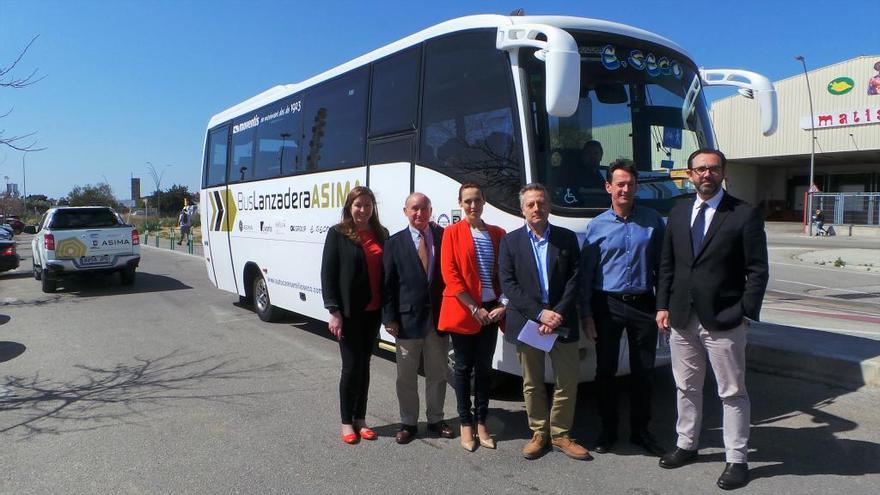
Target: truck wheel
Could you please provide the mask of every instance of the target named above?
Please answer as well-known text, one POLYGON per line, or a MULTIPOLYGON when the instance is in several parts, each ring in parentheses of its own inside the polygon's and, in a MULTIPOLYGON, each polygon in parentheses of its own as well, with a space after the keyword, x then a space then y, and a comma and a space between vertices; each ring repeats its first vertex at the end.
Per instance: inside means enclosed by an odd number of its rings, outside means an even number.
POLYGON ((129 286, 135 284, 136 274, 136 269, 132 267, 130 268, 126 268, 120 271, 121 281, 122 285, 129 286))
POLYGON ((33 275, 35 280, 41 280, 42 275, 41 270, 35 259, 32 258, 33 271, 33 275))
POLYGON ((57 286, 57 281, 47 276, 41 278, 41 282, 42 292, 47 293, 55 293, 57 286))
POLYGON ((254 310, 262 321, 269 322, 277 321, 281 316, 282 310, 272 305, 269 297, 267 285, 265 280, 261 275, 254 279, 253 292, 253 298, 254 310))

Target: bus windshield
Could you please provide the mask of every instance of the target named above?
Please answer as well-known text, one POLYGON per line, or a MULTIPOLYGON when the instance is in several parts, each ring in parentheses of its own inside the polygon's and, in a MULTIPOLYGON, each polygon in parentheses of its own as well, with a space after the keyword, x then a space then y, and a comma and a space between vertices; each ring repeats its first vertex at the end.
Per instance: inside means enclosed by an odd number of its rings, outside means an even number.
POLYGON ((638 202, 667 213, 676 199, 691 193, 669 175, 669 168, 684 168, 687 156, 700 147, 714 147, 709 117, 695 66, 688 58, 665 47, 626 37, 602 33, 572 32, 581 54, 581 83, 578 110, 572 117, 561 118, 548 115, 544 102, 544 64, 534 57, 535 49, 523 48, 520 54, 520 64, 526 70, 532 126, 535 139, 533 150, 533 177, 548 186, 555 209, 580 214, 592 208, 596 214, 609 207, 610 201, 604 186, 608 165, 620 158, 633 161, 640 172, 638 202), (687 120, 682 119, 686 100, 692 102, 687 110, 687 120))

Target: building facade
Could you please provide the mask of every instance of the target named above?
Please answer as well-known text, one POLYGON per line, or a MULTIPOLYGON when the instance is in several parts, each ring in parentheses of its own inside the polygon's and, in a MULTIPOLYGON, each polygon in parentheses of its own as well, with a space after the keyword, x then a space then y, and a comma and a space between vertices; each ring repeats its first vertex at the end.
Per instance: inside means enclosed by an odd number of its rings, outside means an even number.
MULTIPOLYGON (((717 145, 729 158, 728 189, 735 195, 764 208, 769 220, 802 220, 805 194, 809 186, 811 143, 811 121, 815 127, 814 182, 821 192, 880 192, 880 55, 862 56, 810 71, 809 75, 813 104, 812 117, 807 84, 803 73, 774 83, 777 91, 779 122, 777 133, 766 138, 760 133, 757 105, 738 94, 713 102, 710 112, 716 133, 717 145)), ((799 63, 792 59, 792 67, 799 63)))

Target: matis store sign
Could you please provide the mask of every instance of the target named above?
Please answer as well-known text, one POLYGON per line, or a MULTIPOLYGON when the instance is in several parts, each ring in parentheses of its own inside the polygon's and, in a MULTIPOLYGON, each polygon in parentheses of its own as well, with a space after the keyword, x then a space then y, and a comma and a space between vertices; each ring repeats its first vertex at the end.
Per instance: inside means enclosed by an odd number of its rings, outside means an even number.
MULTIPOLYGON (((814 125, 816 129, 859 125, 874 124, 880 123, 880 104, 872 106, 866 106, 862 108, 841 111, 822 113, 824 112, 816 112, 814 125)), ((811 129, 811 120, 810 116, 805 116, 800 119, 800 124, 801 128, 807 130, 811 129)))

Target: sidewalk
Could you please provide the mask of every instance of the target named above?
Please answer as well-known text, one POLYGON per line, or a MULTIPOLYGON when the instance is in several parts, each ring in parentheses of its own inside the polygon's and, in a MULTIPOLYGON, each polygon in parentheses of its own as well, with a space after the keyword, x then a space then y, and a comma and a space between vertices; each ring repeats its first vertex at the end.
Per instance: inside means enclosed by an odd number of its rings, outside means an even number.
MULTIPOLYGON (((864 239, 868 240, 873 239, 880 242, 880 226, 876 225, 866 225, 834 224, 828 223, 824 226, 828 228, 832 227, 835 234, 833 237, 847 238, 848 237, 864 239)), ((805 232, 805 227, 800 222, 774 222, 765 222, 765 229, 768 235, 796 236, 809 237, 805 232)))
POLYGON ((752 325, 749 330, 749 341, 747 349, 747 364, 750 369, 819 382, 841 387, 855 389, 863 386, 880 390, 880 341, 830 332, 759 322, 752 325))

